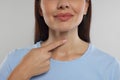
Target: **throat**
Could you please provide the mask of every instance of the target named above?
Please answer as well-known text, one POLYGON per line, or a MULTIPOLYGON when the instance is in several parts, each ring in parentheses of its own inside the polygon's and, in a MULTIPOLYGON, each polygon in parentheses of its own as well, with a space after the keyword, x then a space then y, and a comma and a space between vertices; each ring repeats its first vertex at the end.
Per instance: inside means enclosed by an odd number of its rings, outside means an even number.
POLYGON ((68 61, 73 60, 79 58, 84 55, 84 53, 87 51, 89 44, 87 43, 83 44, 80 45, 82 46, 73 47, 69 47, 65 48, 62 50, 58 48, 58 49, 52 52, 52 58, 56 60, 64 61, 68 61))
POLYGON ((83 54, 79 53, 77 54, 76 52, 75 54, 65 55, 61 55, 53 54, 52 57, 54 60, 65 61, 69 61, 74 60, 81 57, 83 54))

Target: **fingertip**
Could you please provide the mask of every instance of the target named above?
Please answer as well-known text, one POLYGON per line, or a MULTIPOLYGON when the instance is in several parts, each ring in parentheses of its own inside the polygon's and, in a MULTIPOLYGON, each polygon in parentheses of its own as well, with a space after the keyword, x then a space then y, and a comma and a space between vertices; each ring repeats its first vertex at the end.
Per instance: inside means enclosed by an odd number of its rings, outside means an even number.
POLYGON ((65 40, 61 41, 64 43, 67 42, 66 38, 65 40))

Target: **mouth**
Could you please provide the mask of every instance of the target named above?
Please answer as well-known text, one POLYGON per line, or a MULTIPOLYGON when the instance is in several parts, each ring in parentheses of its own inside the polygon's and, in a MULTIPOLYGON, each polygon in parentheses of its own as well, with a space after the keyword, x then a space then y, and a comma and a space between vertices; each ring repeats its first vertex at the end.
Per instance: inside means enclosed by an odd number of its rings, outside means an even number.
POLYGON ((70 13, 60 13, 54 16, 54 17, 59 20, 63 22, 67 21, 73 17, 74 16, 70 13))

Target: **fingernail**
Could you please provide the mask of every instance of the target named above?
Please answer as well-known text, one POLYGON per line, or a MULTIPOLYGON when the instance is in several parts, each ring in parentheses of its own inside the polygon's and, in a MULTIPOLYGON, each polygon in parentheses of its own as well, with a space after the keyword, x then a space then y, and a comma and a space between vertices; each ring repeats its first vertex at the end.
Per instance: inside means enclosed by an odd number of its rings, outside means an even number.
POLYGON ((63 44, 64 43, 68 40, 63 40, 63 44))

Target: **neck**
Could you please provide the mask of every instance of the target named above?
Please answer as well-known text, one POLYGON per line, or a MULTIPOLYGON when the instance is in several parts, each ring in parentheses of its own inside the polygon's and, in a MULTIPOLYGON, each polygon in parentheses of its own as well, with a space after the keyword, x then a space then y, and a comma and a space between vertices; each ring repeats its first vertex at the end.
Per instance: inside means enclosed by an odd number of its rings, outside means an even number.
POLYGON ((49 39, 47 40, 54 41, 62 39, 65 39, 69 42, 67 43, 72 43, 77 41, 75 40, 80 40, 80 38, 79 38, 77 29, 72 29, 74 30, 63 32, 56 31, 50 30, 49 31, 49 39))
POLYGON ((83 52, 84 54, 84 51, 88 48, 86 48, 88 43, 85 42, 80 39, 78 35, 78 30, 76 29, 72 29, 71 31, 67 32, 59 32, 57 31, 49 30, 49 37, 47 41, 44 43, 48 44, 57 40, 64 39, 68 40, 67 41, 65 44, 59 47, 52 52, 54 56, 58 56, 56 57, 63 56, 67 56, 75 54, 81 54, 81 56, 83 52))

